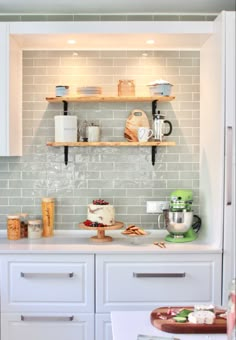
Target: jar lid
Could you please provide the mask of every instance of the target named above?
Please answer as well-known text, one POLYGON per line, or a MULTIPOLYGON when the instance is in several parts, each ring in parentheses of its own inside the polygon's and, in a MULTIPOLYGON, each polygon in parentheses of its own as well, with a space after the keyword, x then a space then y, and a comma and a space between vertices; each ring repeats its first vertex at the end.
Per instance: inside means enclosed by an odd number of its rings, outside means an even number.
POLYGON ((29 226, 30 224, 35 225, 36 224, 37 225, 41 224, 41 220, 29 220, 28 222, 29 226))
POLYGON ((47 197, 49 198, 42 198, 42 201, 45 202, 54 202, 54 198, 47 197))
POLYGON ((62 89, 66 88, 64 89, 69 89, 69 86, 65 85, 57 85, 56 88, 64 88, 62 89))
POLYGON ((10 219, 18 219, 21 217, 18 215, 8 215, 7 218, 10 219))
POLYGON ((29 215, 26 213, 20 213, 20 215, 19 213, 20 217, 25 218, 29 215))
POLYGON ((122 79, 124 80, 119 80, 119 82, 124 82, 125 83, 130 82, 134 82, 134 80, 128 79, 122 79))

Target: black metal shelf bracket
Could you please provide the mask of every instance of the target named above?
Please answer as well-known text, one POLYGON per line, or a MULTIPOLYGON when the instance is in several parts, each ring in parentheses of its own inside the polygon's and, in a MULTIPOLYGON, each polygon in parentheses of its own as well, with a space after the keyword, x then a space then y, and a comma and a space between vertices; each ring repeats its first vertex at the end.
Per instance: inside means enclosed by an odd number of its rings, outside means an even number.
POLYGON ((152 146, 152 165, 154 166, 155 165, 155 161, 157 150, 157 146, 152 146))
MULTIPOLYGON (((157 146, 152 146, 152 152, 151 150, 152 157, 151 155, 152 159, 152 163, 153 167, 155 165, 155 161, 157 150, 157 146)), ((157 104, 158 100, 153 100, 152 103, 152 115, 154 120, 155 114, 157 111, 157 104)))
MULTIPOLYGON (((68 158, 69 148, 68 146, 64 146, 64 162, 67 167, 68 164, 68 158)), ((68 102, 63 100, 63 112, 66 117, 68 113, 68 102)))

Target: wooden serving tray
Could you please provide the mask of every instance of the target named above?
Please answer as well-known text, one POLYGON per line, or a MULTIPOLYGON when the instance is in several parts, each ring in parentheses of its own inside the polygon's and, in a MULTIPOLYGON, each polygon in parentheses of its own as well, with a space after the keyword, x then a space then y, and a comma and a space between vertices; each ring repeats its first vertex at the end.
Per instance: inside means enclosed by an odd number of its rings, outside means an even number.
POLYGON ((225 310, 221 309, 215 309, 216 318, 213 324, 195 324, 187 322, 183 323, 176 322, 173 318, 173 316, 166 320, 160 319, 159 313, 164 316, 167 315, 167 311, 171 308, 173 310, 188 309, 193 311, 194 307, 186 307, 180 306, 182 307, 164 307, 158 308, 152 311, 150 316, 152 325, 162 331, 170 333, 179 334, 187 334, 187 333, 191 334, 195 333, 196 334, 222 334, 227 332, 227 323, 225 318, 219 317, 219 314, 225 313, 225 310))

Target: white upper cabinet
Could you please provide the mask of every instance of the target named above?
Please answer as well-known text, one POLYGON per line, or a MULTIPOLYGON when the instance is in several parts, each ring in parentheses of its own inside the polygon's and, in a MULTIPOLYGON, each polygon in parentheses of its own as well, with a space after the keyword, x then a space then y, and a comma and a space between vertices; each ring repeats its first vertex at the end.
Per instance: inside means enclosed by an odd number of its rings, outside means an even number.
MULTIPOLYGON (((226 208, 229 210, 233 208, 231 189, 233 188, 232 173, 226 169, 227 164, 232 171, 233 162, 233 134, 230 136, 231 131, 234 131, 235 122, 232 121, 235 116, 235 12, 222 12, 214 22, 214 32, 200 50, 200 58, 201 62, 200 71, 200 176, 200 207, 203 226, 208 226, 203 228, 201 234, 204 239, 210 240, 215 244, 220 247, 222 246, 222 229, 225 222, 229 217, 229 213, 224 218, 224 212, 226 208), (232 203, 224 207, 224 201, 228 200, 232 203), (224 183, 224 176, 228 176, 228 182, 224 183), (226 145, 231 144, 230 150, 226 145), (224 193, 231 198, 224 197, 224 193)), ((230 228, 231 223, 226 223, 225 227, 228 231, 226 236, 232 238, 232 232, 230 228)))
POLYGON ((1 95, 0 106, 0 156, 18 156, 22 155, 22 107, 21 103, 22 83, 22 75, 21 77, 22 69, 21 52, 14 38, 9 35, 9 23, 0 23, 0 91, 1 95))
POLYGON ((43 49, 56 50, 61 49, 72 50, 76 49, 89 50, 89 49, 96 50, 124 50, 144 50, 153 49, 153 46, 148 48, 146 41, 152 37, 157 43, 155 47, 158 49, 174 49, 178 50, 185 49, 199 49, 213 31, 213 22, 156 22, 152 21, 142 22, 129 21, 121 22, 111 22, 92 21, 88 22, 15 22, 10 23, 10 34, 15 37, 23 49, 34 49, 38 50, 43 49), (79 44, 67 45, 67 39, 76 40, 79 44))

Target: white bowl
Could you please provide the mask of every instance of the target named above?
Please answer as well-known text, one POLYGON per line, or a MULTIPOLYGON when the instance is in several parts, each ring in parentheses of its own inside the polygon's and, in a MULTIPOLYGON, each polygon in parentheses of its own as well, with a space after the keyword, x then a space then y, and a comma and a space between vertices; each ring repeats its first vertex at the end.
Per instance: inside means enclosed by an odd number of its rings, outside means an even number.
POLYGON ((126 237, 128 241, 132 244, 141 244, 145 239, 145 238, 151 234, 150 232, 145 230, 146 234, 144 235, 128 234, 123 234, 123 233, 122 231, 122 235, 126 237))

